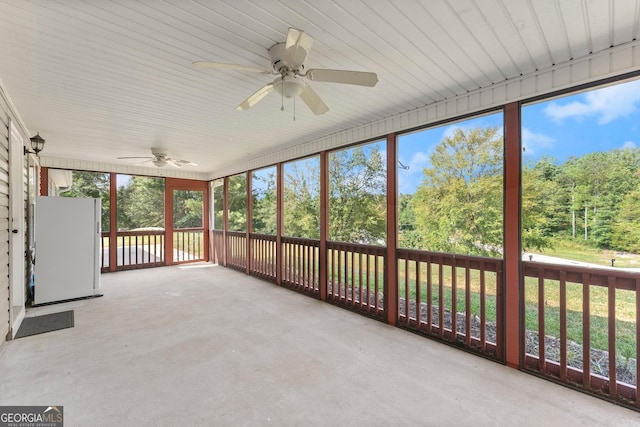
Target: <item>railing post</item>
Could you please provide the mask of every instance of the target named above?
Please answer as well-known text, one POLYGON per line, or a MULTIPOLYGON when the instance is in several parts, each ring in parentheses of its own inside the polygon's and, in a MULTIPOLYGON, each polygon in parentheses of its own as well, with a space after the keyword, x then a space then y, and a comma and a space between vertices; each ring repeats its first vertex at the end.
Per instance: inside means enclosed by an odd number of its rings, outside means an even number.
POLYGON ((497 285, 504 286, 504 299, 498 303, 503 304, 504 344, 504 357, 507 365, 514 368, 518 368, 522 366, 524 354, 522 331, 523 311, 523 298, 520 269, 521 263, 521 249, 520 234, 521 150, 520 131, 521 125, 520 106, 518 102, 512 102, 505 106, 504 115, 505 130, 504 189, 504 282, 497 285))
POLYGON ((165 239, 165 265, 171 265, 174 263, 173 254, 174 250, 173 243, 173 190, 174 190, 170 179, 164 178, 165 186, 165 201, 164 205, 165 213, 164 219, 165 239))
POLYGON ((387 248, 385 264, 384 282, 383 287, 384 291, 384 306, 386 313, 386 319, 389 324, 395 325, 397 321, 398 289, 396 252, 397 246, 397 139, 395 134, 393 133, 387 135, 387 206, 387 248))
POLYGON ((277 214, 276 223, 276 285, 282 285, 282 275, 283 261, 282 257, 283 253, 282 242, 282 238, 284 231, 284 167, 282 162, 277 164, 276 175, 276 189, 277 193, 276 200, 276 216, 277 214))
POLYGON ((229 177, 226 175, 223 179, 223 219, 222 242, 222 265, 227 268, 228 258, 228 244, 227 240, 228 222, 228 206, 229 208, 228 199, 228 187, 229 177))
POLYGON ((246 191, 246 224, 245 228, 246 230, 245 234, 246 238, 245 246, 246 256, 246 261, 245 270, 246 274, 250 274, 252 266, 253 259, 252 252, 251 237, 252 227, 252 219, 253 215, 252 210, 253 206, 252 199, 252 172, 247 170, 245 179, 246 181, 245 189, 246 191))
POLYGON ((203 240, 202 245, 204 253, 202 254, 202 258, 207 262, 211 262, 210 241, 210 231, 211 199, 212 195, 211 192, 212 188, 210 183, 206 183, 205 189, 203 193, 203 227, 202 238, 203 240))
POLYGON ((319 245, 319 292, 321 301, 326 301, 327 297, 328 276, 327 272, 328 266, 328 259, 327 244, 329 221, 329 208, 328 203, 329 181, 329 171, 328 152, 324 151, 320 153, 320 222, 319 245))
POLYGON ((117 177, 116 173, 112 172, 110 174, 110 216, 109 239, 109 271, 114 272, 117 270, 117 177))

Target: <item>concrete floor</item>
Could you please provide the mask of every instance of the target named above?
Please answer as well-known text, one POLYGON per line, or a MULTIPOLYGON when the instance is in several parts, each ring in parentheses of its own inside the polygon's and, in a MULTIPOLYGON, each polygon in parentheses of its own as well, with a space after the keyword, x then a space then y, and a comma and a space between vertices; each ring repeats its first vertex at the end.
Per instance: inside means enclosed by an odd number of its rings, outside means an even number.
POLYGON ((188 267, 167 267, 102 275, 104 297, 30 309, 28 316, 75 309, 75 327, 7 342, 0 351, 0 405, 64 405, 65 426, 219 426, 268 425, 331 426, 356 425, 379 426, 556 426, 640 425, 640 414, 518 371, 228 269, 207 264, 188 267))

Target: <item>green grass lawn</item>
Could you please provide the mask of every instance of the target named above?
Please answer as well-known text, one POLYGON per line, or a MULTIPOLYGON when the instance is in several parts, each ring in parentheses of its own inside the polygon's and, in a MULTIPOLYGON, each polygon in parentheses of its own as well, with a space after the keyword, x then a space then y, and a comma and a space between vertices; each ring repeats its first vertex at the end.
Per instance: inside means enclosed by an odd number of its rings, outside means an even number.
POLYGON ((552 247, 539 251, 528 251, 529 253, 546 255, 605 266, 611 266, 611 259, 615 259, 614 267, 622 268, 640 268, 640 255, 636 254, 618 252, 611 250, 603 250, 594 248, 588 245, 582 239, 554 239, 552 242, 552 247))

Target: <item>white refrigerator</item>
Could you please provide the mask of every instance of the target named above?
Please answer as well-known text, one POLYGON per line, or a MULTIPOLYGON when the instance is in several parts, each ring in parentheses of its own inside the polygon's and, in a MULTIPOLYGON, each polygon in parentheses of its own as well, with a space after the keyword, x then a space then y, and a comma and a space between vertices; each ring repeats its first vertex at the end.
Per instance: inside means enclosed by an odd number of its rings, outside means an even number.
POLYGON ((35 214, 35 258, 34 303, 39 304, 100 295, 101 209, 101 199, 54 197, 39 196, 36 201, 35 214))

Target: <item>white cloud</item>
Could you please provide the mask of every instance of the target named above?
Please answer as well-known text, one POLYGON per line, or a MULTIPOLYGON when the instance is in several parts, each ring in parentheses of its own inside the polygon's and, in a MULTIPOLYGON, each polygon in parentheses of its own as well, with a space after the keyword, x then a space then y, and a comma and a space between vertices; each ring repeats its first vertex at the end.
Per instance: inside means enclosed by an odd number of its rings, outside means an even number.
POLYGON ((530 155, 535 154, 537 150, 551 147, 554 141, 554 139, 546 135, 540 133, 536 133, 524 127, 521 134, 522 140, 522 145, 524 149, 524 155, 530 155))
POLYGON ((627 116, 638 111, 637 105, 640 101, 640 80, 628 83, 615 85, 592 91, 587 93, 582 96, 580 101, 573 101, 563 105, 555 101, 550 103, 544 110, 546 114, 556 121, 561 121, 567 118, 572 118, 579 121, 589 117, 596 117, 599 125, 610 123, 618 118, 627 116))
POLYGON ((461 130, 464 132, 466 132, 474 128, 468 125, 453 124, 444 128, 443 135, 443 139, 451 137, 453 137, 455 133, 457 130, 461 130))
POLYGON ((637 148, 637 146, 635 142, 631 141, 625 141, 622 146, 623 149, 633 149, 637 148))
MULTIPOLYGON (((457 130, 461 130, 465 133, 468 133, 473 130, 479 128, 483 128, 487 126, 476 122, 472 123, 465 124, 464 122, 461 124, 456 124, 450 125, 444 128, 442 140, 443 139, 454 136, 457 130)), ((495 134, 497 138, 502 138, 503 134, 503 127, 498 127, 496 134, 495 134)))
POLYGON ((427 153, 421 152, 416 152, 412 157, 407 165, 410 173, 421 173, 424 168, 429 162, 429 157, 427 153))

